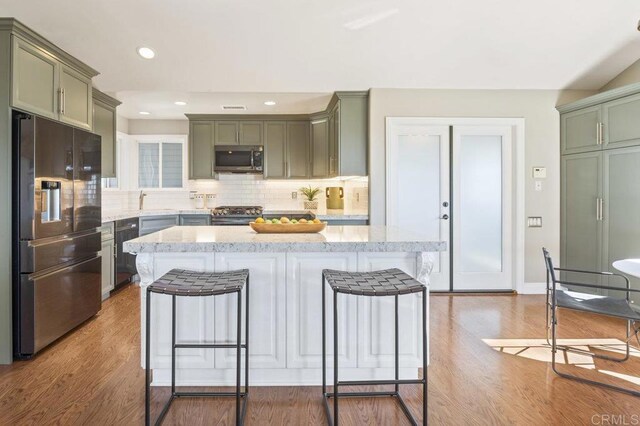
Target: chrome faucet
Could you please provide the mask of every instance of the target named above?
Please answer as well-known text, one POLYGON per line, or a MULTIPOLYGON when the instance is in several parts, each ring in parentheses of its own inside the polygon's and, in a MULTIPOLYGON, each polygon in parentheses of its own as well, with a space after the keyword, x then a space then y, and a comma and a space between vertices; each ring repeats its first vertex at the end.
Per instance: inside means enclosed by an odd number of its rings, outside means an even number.
POLYGON ((139 210, 143 210, 144 198, 144 197, 148 195, 142 191, 140 191, 139 200, 139 210))

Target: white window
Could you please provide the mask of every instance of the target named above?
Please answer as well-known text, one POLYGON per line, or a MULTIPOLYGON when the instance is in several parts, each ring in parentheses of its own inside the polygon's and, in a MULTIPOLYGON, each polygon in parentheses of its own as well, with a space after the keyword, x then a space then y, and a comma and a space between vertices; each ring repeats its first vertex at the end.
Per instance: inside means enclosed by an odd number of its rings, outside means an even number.
POLYGON ((138 188, 183 188, 183 156, 184 142, 151 141, 138 141, 138 188))

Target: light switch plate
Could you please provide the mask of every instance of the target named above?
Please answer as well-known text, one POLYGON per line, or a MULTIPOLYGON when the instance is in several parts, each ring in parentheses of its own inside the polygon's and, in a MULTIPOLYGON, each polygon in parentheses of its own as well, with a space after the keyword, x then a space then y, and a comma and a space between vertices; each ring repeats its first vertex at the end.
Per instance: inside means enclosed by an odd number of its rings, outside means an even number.
POLYGON ((542 217, 528 217, 527 220, 527 226, 531 228, 534 227, 542 227, 542 217))
POLYGON ((297 192, 295 191, 294 190, 291 194, 291 198, 295 200, 296 198, 297 200, 297 192))
POLYGON ((542 191, 542 181, 536 180, 535 183, 535 191, 542 191))
POLYGON ((542 179, 546 178, 546 167, 533 167, 533 178, 536 179, 542 179))

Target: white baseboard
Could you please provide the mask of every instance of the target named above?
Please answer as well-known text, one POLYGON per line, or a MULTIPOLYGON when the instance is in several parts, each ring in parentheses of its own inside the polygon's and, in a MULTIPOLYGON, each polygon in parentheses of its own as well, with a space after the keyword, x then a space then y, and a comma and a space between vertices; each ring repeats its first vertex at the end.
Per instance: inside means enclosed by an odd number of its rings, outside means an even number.
POLYGON ((518 294, 546 294, 546 282, 526 282, 517 289, 518 294))

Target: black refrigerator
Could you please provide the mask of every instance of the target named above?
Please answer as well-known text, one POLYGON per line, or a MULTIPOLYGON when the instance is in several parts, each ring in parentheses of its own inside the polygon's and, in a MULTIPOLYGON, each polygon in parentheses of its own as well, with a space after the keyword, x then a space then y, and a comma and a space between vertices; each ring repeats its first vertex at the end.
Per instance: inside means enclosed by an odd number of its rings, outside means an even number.
POLYGON ((98 229, 101 225, 101 143, 100 136, 47 119, 13 110, 12 115, 13 190, 13 321, 14 353, 16 358, 28 358, 96 314, 101 309, 101 235, 98 229))

